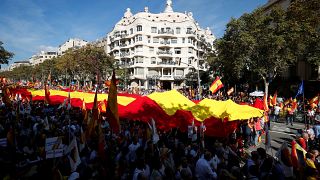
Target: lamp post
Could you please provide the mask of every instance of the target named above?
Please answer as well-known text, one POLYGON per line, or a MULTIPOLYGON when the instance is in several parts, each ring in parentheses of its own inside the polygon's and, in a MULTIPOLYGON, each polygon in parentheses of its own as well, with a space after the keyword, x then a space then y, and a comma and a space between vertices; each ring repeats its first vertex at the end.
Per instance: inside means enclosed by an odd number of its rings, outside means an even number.
POLYGON ((198 92, 199 100, 203 99, 202 98, 201 93, 201 85, 200 81, 201 83, 200 79, 199 66, 199 58, 197 61, 197 68, 195 68, 195 66, 185 63, 181 62, 181 59, 179 63, 186 64, 184 65, 190 66, 196 69, 197 69, 197 74, 198 88, 198 92))
POLYGON ((200 80, 199 65, 199 60, 198 58, 197 65, 197 71, 198 85, 198 92, 199 100, 201 100, 202 99, 201 94, 201 87, 200 80))

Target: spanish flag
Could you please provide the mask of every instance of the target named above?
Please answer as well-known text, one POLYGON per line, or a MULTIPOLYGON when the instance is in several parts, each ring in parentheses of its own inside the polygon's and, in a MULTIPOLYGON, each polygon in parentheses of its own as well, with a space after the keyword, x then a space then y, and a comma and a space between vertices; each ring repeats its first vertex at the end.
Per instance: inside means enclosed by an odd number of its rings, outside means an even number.
POLYGON ((272 98, 271 102, 273 106, 277 105, 277 90, 274 94, 273 98, 272 98))
POLYGON ((224 87, 224 86, 219 77, 217 77, 211 85, 209 90, 213 93, 216 93, 220 88, 224 87))
POLYGON ((110 86, 109 89, 108 100, 106 110, 106 112, 110 120, 110 125, 114 133, 119 133, 121 132, 121 128, 120 126, 118 110, 117 95, 117 88, 116 84, 115 71, 113 71, 113 73, 110 86))

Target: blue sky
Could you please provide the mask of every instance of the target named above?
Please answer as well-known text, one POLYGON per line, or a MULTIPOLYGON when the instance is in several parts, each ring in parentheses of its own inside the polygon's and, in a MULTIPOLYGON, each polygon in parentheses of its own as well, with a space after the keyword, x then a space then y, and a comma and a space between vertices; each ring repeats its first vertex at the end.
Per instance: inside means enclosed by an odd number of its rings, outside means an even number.
MULTIPOLYGON (((16 54, 9 64, 15 61, 27 59, 41 50, 48 50, 53 49, 63 43, 70 38, 80 38, 88 41, 92 41, 105 36, 121 18, 128 6, 134 14, 143 10, 145 6, 149 6, 149 11, 153 13, 158 13, 164 10, 166 0, 1 0, 0 11, 0 41, 4 42, 4 47, 8 50, 16 54)), ((203 28, 210 27, 216 37, 222 37, 224 32, 225 26, 232 17, 239 17, 246 12, 250 12, 256 8, 265 4, 268 0, 172 0, 174 11, 182 12, 189 11, 193 12, 193 16, 203 28)))

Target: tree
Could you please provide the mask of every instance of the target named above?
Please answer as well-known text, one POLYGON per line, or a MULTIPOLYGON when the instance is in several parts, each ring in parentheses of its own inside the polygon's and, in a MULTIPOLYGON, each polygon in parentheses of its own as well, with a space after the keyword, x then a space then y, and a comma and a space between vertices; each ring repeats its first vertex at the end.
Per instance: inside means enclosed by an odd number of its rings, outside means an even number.
POLYGON ((81 69, 92 77, 96 77, 99 78, 95 80, 100 81, 97 83, 101 83, 101 80, 105 80, 110 76, 111 76, 113 68, 114 69, 118 69, 118 67, 116 67, 116 62, 114 58, 106 54, 103 48, 97 47, 91 45, 87 45, 79 50, 79 59, 78 59, 80 67, 83 68, 81 69))
POLYGON ((223 69, 225 76, 231 76, 239 79, 247 73, 251 73, 253 76, 257 76, 264 81, 266 96, 268 93, 268 86, 272 79, 291 65, 295 60, 291 51, 286 45, 286 30, 288 27, 285 17, 285 11, 280 8, 275 8, 269 13, 265 13, 262 9, 258 9, 251 13, 242 15, 239 19, 232 19, 227 25, 226 31, 223 37, 216 42, 217 54, 218 54, 217 61, 223 69))
POLYGON ((3 45, 2 41, 0 41, 0 64, 8 64, 9 60, 13 57, 14 54, 13 53, 6 50, 4 48, 2 45, 3 45))
POLYGON ((305 61, 318 68, 318 79, 320 79, 320 0, 294 0, 291 4, 287 12, 287 20, 290 27, 287 30, 287 34, 290 34, 290 36, 287 40, 287 44, 292 50, 297 60, 301 61, 305 61))

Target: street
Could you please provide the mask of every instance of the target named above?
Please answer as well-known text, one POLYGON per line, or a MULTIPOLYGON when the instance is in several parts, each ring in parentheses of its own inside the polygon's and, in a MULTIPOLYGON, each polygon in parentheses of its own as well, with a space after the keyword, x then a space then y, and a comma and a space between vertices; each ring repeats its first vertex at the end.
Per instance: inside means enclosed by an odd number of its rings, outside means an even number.
MULTIPOLYGON (((298 122, 294 122, 292 127, 290 124, 288 125, 283 121, 278 123, 274 122, 271 122, 271 128, 270 132, 271 140, 271 148, 268 149, 267 153, 270 155, 275 156, 276 153, 281 146, 283 142, 287 142, 288 143, 288 147, 291 147, 291 141, 296 138, 296 135, 301 133, 305 126, 303 123, 298 122)), ((260 144, 256 147, 249 148, 248 151, 251 152, 255 150, 260 147, 265 148, 265 143, 264 145, 265 139, 265 135, 262 135, 262 140, 260 144)))

